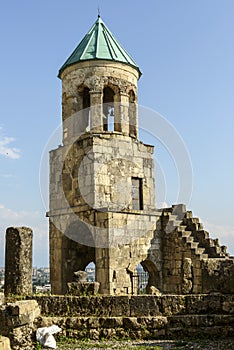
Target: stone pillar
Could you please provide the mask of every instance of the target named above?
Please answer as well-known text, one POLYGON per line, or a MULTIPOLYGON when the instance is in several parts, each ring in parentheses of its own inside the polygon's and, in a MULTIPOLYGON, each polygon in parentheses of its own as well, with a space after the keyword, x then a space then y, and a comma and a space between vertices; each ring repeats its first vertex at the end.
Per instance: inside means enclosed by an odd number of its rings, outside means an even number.
POLYGON ((90 91, 90 99, 91 111, 90 109, 91 117, 90 115, 91 127, 90 125, 91 132, 102 132, 103 130, 103 105, 102 101, 103 95, 102 91, 90 91))
POLYGON ((26 295, 32 293, 32 238, 33 234, 31 229, 26 227, 9 227, 6 232, 6 239, 5 262, 5 295, 26 295))
POLYGON ((109 267, 109 249, 107 248, 100 248, 96 247, 95 253, 96 271, 96 282, 100 283, 99 293, 101 294, 105 294, 109 295, 110 293, 110 279, 109 272, 110 274, 109 267))
MULTIPOLYGON (((63 253, 62 248, 63 244, 62 240, 63 238, 63 234, 57 228, 50 219, 49 223, 50 227, 50 238, 49 236, 50 244, 50 271, 51 293, 54 294, 61 294, 65 293, 63 286, 63 271, 62 258, 63 260, 62 253, 63 253)), ((52 219, 54 220, 54 216, 52 219)))
POLYGON ((121 128, 121 132, 126 135, 129 135, 129 97, 127 94, 123 93, 121 93, 120 98, 121 102, 120 103, 120 118, 121 128))

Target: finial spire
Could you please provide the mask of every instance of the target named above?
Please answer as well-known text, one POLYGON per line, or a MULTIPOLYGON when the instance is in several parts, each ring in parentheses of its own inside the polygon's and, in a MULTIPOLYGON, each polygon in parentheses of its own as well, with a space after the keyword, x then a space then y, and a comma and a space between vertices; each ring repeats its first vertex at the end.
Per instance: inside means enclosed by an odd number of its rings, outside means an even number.
POLYGON ((98 17, 99 19, 101 17, 100 12, 101 14, 100 7, 101 6, 98 6, 98 17))

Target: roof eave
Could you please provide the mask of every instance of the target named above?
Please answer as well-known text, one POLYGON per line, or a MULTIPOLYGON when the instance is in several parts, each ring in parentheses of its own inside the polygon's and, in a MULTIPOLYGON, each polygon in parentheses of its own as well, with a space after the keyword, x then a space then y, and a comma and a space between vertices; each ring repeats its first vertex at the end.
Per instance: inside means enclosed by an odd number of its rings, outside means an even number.
POLYGON ((94 58, 96 59, 91 58, 90 59, 80 60, 77 62, 75 62, 62 66, 58 73, 57 77, 60 79, 61 79, 61 75, 65 69, 79 63, 80 62, 93 61, 97 60, 98 61, 103 60, 112 62, 116 62, 121 63, 125 65, 127 65, 137 70, 139 74, 139 76, 138 81, 142 75, 142 72, 141 72, 139 67, 129 63, 120 61, 118 60, 103 58, 94 58))

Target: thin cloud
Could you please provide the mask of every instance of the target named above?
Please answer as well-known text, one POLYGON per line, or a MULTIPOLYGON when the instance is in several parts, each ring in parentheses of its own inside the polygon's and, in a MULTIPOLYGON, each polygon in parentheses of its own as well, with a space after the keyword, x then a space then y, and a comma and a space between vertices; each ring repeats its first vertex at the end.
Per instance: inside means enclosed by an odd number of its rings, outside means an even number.
POLYGON ((3 136, 1 140, 0 138, 0 155, 2 155, 8 158, 13 159, 19 159, 20 157, 20 149, 14 147, 10 147, 10 144, 16 140, 12 137, 3 136))

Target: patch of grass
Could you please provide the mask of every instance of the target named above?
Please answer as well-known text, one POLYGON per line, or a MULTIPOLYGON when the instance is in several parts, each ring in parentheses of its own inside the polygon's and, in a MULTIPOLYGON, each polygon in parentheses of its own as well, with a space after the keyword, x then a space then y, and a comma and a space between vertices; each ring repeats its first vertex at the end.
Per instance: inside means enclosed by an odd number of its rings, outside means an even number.
POLYGON ((71 340, 73 339, 69 339, 65 337, 63 337, 62 342, 58 342, 57 344, 60 350, 61 349, 67 349, 67 346, 69 346, 69 349, 75 348, 88 349, 106 349, 107 347, 112 349, 125 350, 129 350, 130 348, 134 350, 162 350, 164 349, 160 346, 144 345, 131 344, 131 345, 125 342, 117 341, 113 342, 109 341, 96 341, 98 342, 92 341, 84 341, 74 340, 74 338, 72 343, 71 340))
POLYGON ((69 338, 65 336, 59 335, 58 337, 58 341, 56 342, 60 345, 62 345, 67 344, 65 345, 76 344, 76 346, 78 342, 77 340, 73 338, 69 338))
POLYGON ((42 350, 43 348, 41 344, 37 341, 35 344, 34 349, 35 350, 42 350))

